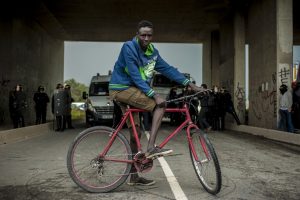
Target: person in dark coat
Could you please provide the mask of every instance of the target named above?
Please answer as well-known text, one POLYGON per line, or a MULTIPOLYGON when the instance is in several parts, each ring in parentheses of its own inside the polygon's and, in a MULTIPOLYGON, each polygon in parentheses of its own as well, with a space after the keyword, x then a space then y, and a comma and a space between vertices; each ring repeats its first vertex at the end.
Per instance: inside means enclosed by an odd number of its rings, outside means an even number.
POLYGON ((14 90, 10 92, 9 97, 9 109, 11 118, 13 122, 13 126, 14 128, 23 127, 25 126, 24 114, 26 110, 27 106, 26 96, 24 92, 23 91, 22 85, 18 84, 17 84, 14 90))
POLYGON ((49 104, 49 98, 47 94, 46 95, 45 90, 43 86, 39 86, 37 91, 34 95, 33 99, 35 103, 36 119, 36 124, 46 123, 47 107, 48 102, 49 104))
MULTIPOLYGON (((237 125, 241 125, 241 123, 239 119, 235 110, 231 95, 224 87, 222 88, 223 92, 223 98, 225 109, 226 112, 231 114, 235 120, 237 124, 237 125)), ((225 118, 225 115, 224 116, 225 118)), ((224 127, 223 128, 224 130, 224 127)))
POLYGON ((66 114, 64 118, 65 122, 64 123, 67 127, 69 129, 74 129, 74 127, 72 125, 72 118, 71 113, 72 109, 71 106, 73 101, 74 103, 74 99, 72 98, 71 91, 71 86, 68 84, 66 84, 64 88, 65 89, 66 101, 66 114))
POLYGON ((58 83, 57 86, 53 96, 52 97, 52 113, 54 114, 56 122, 57 128, 56 127, 55 131, 64 131, 65 124, 63 124, 67 121, 63 119, 66 114, 67 104, 67 98, 66 93, 62 84, 58 83))
MULTIPOLYGON (((200 101, 200 105, 201 107, 200 111, 198 115, 198 124, 201 129, 208 131, 210 131, 212 128, 208 121, 210 109, 208 103, 209 99, 211 94, 207 95, 204 95, 199 97, 200 101)), ((207 89, 207 85, 206 84, 202 84, 201 87, 205 89, 207 89)))
POLYGON ((293 124, 295 129, 300 130, 300 82, 296 82, 294 87, 293 90, 292 98, 293 98, 292 112, 292 116, 293 124))

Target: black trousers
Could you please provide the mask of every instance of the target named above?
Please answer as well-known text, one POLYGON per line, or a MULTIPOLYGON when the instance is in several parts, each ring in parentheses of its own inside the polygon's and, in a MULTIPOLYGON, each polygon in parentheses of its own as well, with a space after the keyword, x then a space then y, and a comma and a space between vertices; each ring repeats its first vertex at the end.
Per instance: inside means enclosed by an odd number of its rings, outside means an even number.
POLYGON ((36 124, 46 123, 46 109, 36 109, 36 124))
POLYGON ((21 114, 14 114, 13 116, 12 114, 12 119, 14 128, 25 127, 24 116, 21 114))

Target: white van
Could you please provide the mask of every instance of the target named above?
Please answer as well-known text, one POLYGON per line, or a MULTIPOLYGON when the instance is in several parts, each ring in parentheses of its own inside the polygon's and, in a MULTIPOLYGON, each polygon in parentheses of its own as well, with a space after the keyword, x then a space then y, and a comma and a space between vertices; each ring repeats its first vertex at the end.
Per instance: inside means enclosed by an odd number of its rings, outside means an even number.
MULTIPOLYGON (((179 89, 178 91, 177 89, 178 94, 182 93, 182 91, 185 87, 183 85, 179 84, 176 82, 172 81, 163 75, 157 72, 156 72, 153 77, 152 81, 151 82, 151 86, 155 92, 159 94, 162 97, 166 99, 167 99, 168 96, 170 92, 171 88, 175 87, 179 89)), ((193 81, 193 79, 188 73, 184 73, 184 76, 189 79, 193 81)))
MULTIPOLYGON (((177 95, 181 95, 184 92, 185 86, 182 85, 176 82, 172 81, 168 78, 161 74, 157 72, 155 72, 153 76, 153 78, 151 82, 151 89, 152 87, 154 91, 162 97, 167 100, 170 92, 173 87, 176 87, 177 89, 177 95)), ((163 116, 163 121, 170 121, 171 115, 170 113, 165 113, 164 118, 163 116)), ((194 80, 190 75, 189 73, 183 73, 185 77, 192 81, 194 81, 194 80)))
POLYGON ((86 99, 86 122, 87 126, 91 126, 105 122, 112 122, 113 120, 114 105, 113 104, 109 97, 109 91, 108 87, 111 76, 110 72, 108 75, 101 75, 98 73, 97 75, 92 77, 91 82, 89 88, 89 93, 84 92, 83 94, 83 98, 86 99))

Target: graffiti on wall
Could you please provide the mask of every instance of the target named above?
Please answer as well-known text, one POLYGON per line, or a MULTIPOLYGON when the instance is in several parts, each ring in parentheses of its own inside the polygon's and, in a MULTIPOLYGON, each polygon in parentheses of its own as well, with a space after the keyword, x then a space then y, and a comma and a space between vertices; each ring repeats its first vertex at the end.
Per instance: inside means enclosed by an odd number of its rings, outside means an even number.
POLYGON ((261 120, 263 115, 270 113, 270 110, 273 114, 273 117, 276 118, 277 116, 277 103, 276 76, 276 72, 272 74, 271 79, 272 77, 270 84, 267 82, 262 83, 255 91, 253 95, 255 98, 250 102, 252 106, 253 113, 256 118, 256 119, 261 120))
POLYGON ((291 74, 289 67, 289 65, 287 64, 279 64, 278 79, 279 79, 281 84, 289 85, 290 83, 290 72, 291 74))
POLYGON ((243 87, 241 87, 239 81, 235 92, 235 97, 237 101, 237 106, 236 110, 238 111, 238 115, 244 115, 245 107, 245 91, 243 87))

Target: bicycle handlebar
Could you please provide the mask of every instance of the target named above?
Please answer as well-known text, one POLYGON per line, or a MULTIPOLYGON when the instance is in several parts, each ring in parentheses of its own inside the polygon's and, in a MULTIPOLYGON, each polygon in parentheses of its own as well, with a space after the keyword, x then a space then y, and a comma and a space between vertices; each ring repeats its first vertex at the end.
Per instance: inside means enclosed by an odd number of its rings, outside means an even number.
POLYGON ((193 98, 193 97, 203 94, 205 95, 207 92, 211 92, 213 90, 207 89, 206 90, 197 92, 194 94, 181 97, 178 98, 165 101, 164 103, 168 103, 167 104, 169 103, 181 101, 193 98))

